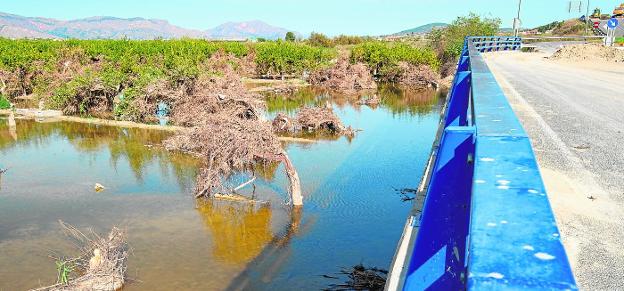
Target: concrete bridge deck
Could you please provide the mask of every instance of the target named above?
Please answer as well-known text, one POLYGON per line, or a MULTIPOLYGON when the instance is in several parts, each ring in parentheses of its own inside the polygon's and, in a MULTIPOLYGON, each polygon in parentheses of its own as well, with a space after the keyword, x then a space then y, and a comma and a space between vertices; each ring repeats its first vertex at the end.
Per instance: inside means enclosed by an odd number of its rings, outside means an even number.
POLYGON ((484 55, 486 61, 531 140, 568 256, 580 288, 588 290, 621 290, 624 279, 624 258, 622 249, 624 240, 624 142, 624 63, 574 63, 545 59, 548 53, 498 52, 484 55))

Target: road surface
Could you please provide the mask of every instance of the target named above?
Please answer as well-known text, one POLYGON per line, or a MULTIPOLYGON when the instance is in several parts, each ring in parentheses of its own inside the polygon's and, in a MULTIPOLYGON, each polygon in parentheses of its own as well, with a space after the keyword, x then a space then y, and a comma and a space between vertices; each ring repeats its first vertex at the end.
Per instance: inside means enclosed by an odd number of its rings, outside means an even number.
POLYGON ((547 54, 540 53, 503 52, 486 54, 486 60, 531 139, 568 255, 580 288, 587 290, 621 290, 624 285, 624 84, 624 63, 596 64, 565 62, 546 59, 547 54))

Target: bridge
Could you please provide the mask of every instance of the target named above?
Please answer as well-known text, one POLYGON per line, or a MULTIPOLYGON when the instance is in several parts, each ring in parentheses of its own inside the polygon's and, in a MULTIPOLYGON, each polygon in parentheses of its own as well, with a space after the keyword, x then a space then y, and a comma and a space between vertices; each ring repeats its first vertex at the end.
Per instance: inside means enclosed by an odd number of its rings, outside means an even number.
POLYGON ((517 50, 521 48, 521 39, 512 37, 471 37, 466 39, 453 84, 441 120, 438 134, 412 213, 407 221, 391 267, 386 286, 386 290, 416 290, 539 289, 572 290, 578 289, 560 234, 529 138, 484 59, 483 52, 517 50))

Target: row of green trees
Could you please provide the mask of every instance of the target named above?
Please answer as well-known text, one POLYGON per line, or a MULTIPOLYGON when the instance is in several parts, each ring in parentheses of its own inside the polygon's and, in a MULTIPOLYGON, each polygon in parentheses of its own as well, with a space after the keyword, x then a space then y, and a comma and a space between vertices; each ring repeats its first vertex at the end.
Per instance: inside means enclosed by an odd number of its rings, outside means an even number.
POLYGON ((393 74, 400 62, 405 62, 414 65, 427 65, 436 71, 440 66, 440 62, 435 52, 430 48, 415 47, 408 44, 377 41, 367 42, 356 45, 351 51, 351 62, 361 62, 365 63, 370 67, 374 74, 382 77, 388 74, 393 74))
MULTIPOLYGON (((109 97, 122 94, 128 98, 139 95, 142 89, 157 80, 165 80, 175 86, 195 79, 206 70, 204 64, 217 50, 240 59, 250 59, 255 62, 256 74, 274 76, 298 75, 331 65, 338 54, 334 46, 346 44, 351 51, 350 62, 365 62, 378 77, 395 73, 399 63, 404 62, 414 65, 427 65, 434 69, 439 69, 443 63, 453 62, 460 53, 464 38, 469 35, 492 35, 497 33, 501 20, 485 18, 472 14, 465 17, 460 17, 445 29, 435 30, 429 35, 431 42, 429 46, 419 47, 404 43, 384 42, 361 37, 341 36, 330 38, 314 32, 310 38, 302 42, 294 41, 294 33, 288 35, 288 41, 269 41, 253 43, 229 42, 218 42, 192 39, 135 41, 129 40, 18 40, 0 39, 0 80, 4 99, 34 93, 39 96, 46 96, 50 106, 61 109, 85 92, 94 90, 109 97)), ((80 103, 81 108, 89 105, 80 103)))

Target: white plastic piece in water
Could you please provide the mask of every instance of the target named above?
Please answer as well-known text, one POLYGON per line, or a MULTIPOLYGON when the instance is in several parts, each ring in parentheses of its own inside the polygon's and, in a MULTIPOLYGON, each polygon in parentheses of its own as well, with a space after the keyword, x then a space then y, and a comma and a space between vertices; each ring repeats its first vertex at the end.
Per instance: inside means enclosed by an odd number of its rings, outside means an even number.
POLYGON ((507 185, 511 182, 510 181, 506 180, 498 180, 497 183, 499 183, 501 185, 507 185))
POLYGON ((510 187, 506 185, 499 185, 501 186, 497 186, 497 188, 502 190, 506 190, 510 189, 510 187))
POLYGON ((537 190, 533 189, 529 189, 528 192, 529 193, 534 194, 538 194, 539 192, 537 190))
POLYGON ((534 251, 534 247, 530 245, 524 245, 522 248, 525 250, 530 251, 534 251))
POLYGON ((555 257, 547 253, 541 252, 539 252, 533 255, 539 259, 544 260, 551 260, 555 259, 555 257))
POLYGON ((487 157, 479 159, 484 162, 491 162, 495 161, 495 159, 487 157))
POLYGON ((475 180, 474 182, 478 184, 483 184, 487 182, 484 180, 475 180))
POLYGON ((486 224, 488 225, 486 226, 491 227, 495 227, 498 225, 495 223, 490 222, 486 224))
POLYGON ((496 272, 493 272, 486 275, 486 277, 490 278, 499 279, 503 279, 504 277, 504 275, 500 273, 496 272))
POLYGON ((502 224, 507 224, 508 222, 509 221, 503 220, 499 222, 502 224))

